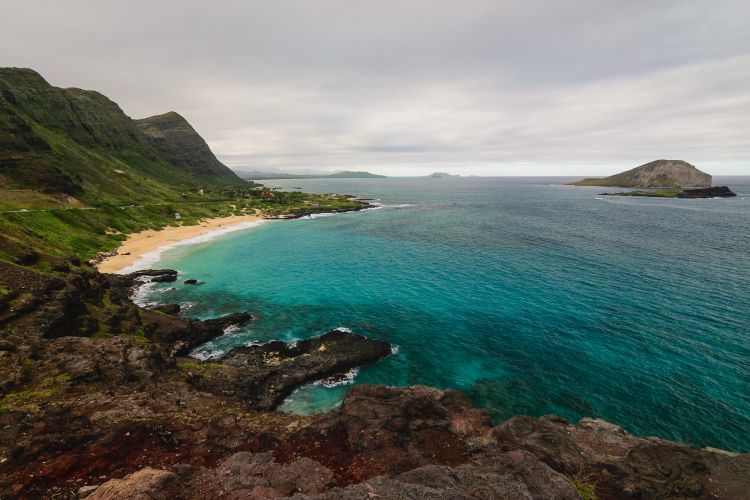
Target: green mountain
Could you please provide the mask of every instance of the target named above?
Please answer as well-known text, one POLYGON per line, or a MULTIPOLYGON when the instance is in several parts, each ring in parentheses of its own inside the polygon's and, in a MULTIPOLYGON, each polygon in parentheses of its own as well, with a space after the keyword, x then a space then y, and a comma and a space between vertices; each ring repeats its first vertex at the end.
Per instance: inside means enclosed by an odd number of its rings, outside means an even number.
POLYGON ((142 119, 135 120, 136 125, 147 137, 160 156, 189 174, 195 178, 236 184, 238 178, 236 174, 218 160, 203 139, 183 117, 175 112, 169 112, 164 114, 142 119))
POLYGON ((100 93, 73 88, 63 89, 52 86, 33 70, 16 68, 0 68, 0 185, 37 190, 47 194, 72 196, 86 204, 145 202, 177 197, 185 190, 195 190, 202 186, 247 185, 215 158, 201 138, 184 119, 175 113, 139 120, 130 119, 118 105, 100 93))
POLYGON ((569 184, 580 186, 642 187, 680 188, 685 187, 710 187, 712 180, 711 176, 699 170, 694 166, 682 160, 662 160, 653 161, 624 172, 603 178, 587 178, 569 184))

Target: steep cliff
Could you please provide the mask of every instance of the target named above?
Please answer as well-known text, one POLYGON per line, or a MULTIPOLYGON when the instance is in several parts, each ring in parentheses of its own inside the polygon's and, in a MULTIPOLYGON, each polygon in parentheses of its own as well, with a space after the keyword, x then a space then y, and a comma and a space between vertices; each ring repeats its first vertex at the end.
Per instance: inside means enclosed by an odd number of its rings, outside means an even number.
POLYGON ((204 140, 182 116, 175 112, 169 112, 164 114, 138 120, 135 120, 135 124, 148 138, 153 146, 163 158, 192 176, 201 179, 220 179, 230 184, 237 183, 245 183, 238 176, 216 158, 204 140))

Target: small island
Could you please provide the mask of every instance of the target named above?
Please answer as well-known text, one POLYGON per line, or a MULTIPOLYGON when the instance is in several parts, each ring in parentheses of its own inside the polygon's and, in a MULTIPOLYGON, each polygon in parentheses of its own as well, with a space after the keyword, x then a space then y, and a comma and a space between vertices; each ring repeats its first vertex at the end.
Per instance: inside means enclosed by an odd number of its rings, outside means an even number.
POLYGON ((669 198, 686 198, 690 199, 701 198, 728 197, 737 196, 726 186, 712 186, 712 176, 699 170, 693 165, 682 160, 666 160, 662 159, 647 163, 627 171, 603 178, 587 178, 570 183, 568 185, 581 186, 634 187, 647 189, 633 191, 610 193, 600 193, 600 195, 615 196, 631 196, 669 198))

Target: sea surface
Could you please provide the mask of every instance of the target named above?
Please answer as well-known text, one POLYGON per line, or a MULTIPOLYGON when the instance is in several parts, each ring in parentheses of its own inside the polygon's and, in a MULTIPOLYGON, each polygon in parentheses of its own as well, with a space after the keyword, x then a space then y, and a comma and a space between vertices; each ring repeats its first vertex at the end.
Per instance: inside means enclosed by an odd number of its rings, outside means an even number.
POLYGON ((583 417, 598 417, 620 424, 630 432, 737 451, 750 451, 750 177, 718 178, 714 182, 728 185, 740 195, 731 199, 686 200, 604 197, 597 195, 608 188, 566 186, 567 178, 410 178, 265 181, 269 184, 315 192, 343 192, 378 201, 379 209, 290 221, 276 221, 165 252, 157 266, 179 269, 182 279, 195 278, 205 283, 197 287, 162 283, 144 291, 146 301, 182 303, 188 316, 208 318, 239 311, 258 311, 262 317, 244 329, 234 329, 193 353, 200 358, 219 356, 234 346, 277 339, 293 341, 342 327, 398 346, 395 355, 351 375, 346 385, 316 384, 298 390, 282 406, 285 411, 308 413, 336 406, 353 382, 398 385, 423 384, 466 391, 476 403, 488 409, 497 423, 516 414, 558 414, 574 422, 583 417))

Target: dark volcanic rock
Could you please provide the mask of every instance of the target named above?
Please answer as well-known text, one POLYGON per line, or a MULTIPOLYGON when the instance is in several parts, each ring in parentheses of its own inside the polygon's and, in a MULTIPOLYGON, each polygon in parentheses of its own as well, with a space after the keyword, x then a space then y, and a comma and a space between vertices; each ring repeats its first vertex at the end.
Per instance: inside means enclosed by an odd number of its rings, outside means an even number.
POLYGON ((702 198, 725 197, 733 197, 737 195, 726 186, 711 186, 713 187, 690 189, 686 189, 681 193, 676 196, 679 198, 702 198))
POLYGON ((34 251, 28 251, 20 255, 19 255, 14 259, 17 264, 25 266, 29 266, 37 263, 41 259, 38 253, 34 251))
POLYGON ((193 382, 205 390, 231 390, 256 410, 270 410, 275 408, 300 385, 346 372, 352 369, 376 361, 392 353, 389 343, 377 340, 372 340, 343 330, 335 330, 318 337, 300 341, 295 344, 289 344, 278 341, 274 341, 267 344, 236 348, 231 351, 221 360, 222 364, 235 368, 231 373, 224 370, 227 378, 221 377, 206 380, 197 375, 193 382))
POLYGON ((583 419, 577 424, 573 425, 558 417, 551 416, 538 419, 517 416, 496 427, 494 432, 500 450, 526 450, 556 470, 570 475, 582 474, 592 478, 601 497, 610 498, 714 498, 733 499, 746 498, 750 487, 750 455, 738 455, 695 448, 685 445, 656 438, 643 438, 630 435, 619 426, 601 420, 583 419))
POLYGON ((195 285, 199 284, 198 280, 196 279, 188 279, 184 281, 185 286, 186 285, 195 285))
POLYGON ((165 314, 172 315, 177 315, 180 313, 181 307, 179 304, 164 304, 156 306, 152 309, 165 314))
POLYGON ((502 454, 496 462, 490 465, 465 464, 455 468, 433 465, 424 466, 393 477, 381 476, 341 489, 334 489, 320 495, 296 495, 292 498, 303 500, 353 500, 370 498, 391 499, 501 499, 578 500, 580 496, 570 480, 563 475, 555 472, 528 453, 521 451, 515 451, 502 454))
POLYGON ((254 319, 254 315, 250 313, 237 313, 210 320, 199 320, 159 314, 153 311, 143 310, 141 314, 141 320, 148 336, 156 343, 165 347, 172 356, 184 356, 194 348, 211 340, 223 334, 226 329, 231 326, 241 326, 254 319))
POLYGON ((165 275, 161 275, 153 277, 150 281, 155 283, 164 282, 172 282, 176 281, 178 275, 174 274, 163 274, 165 275))

